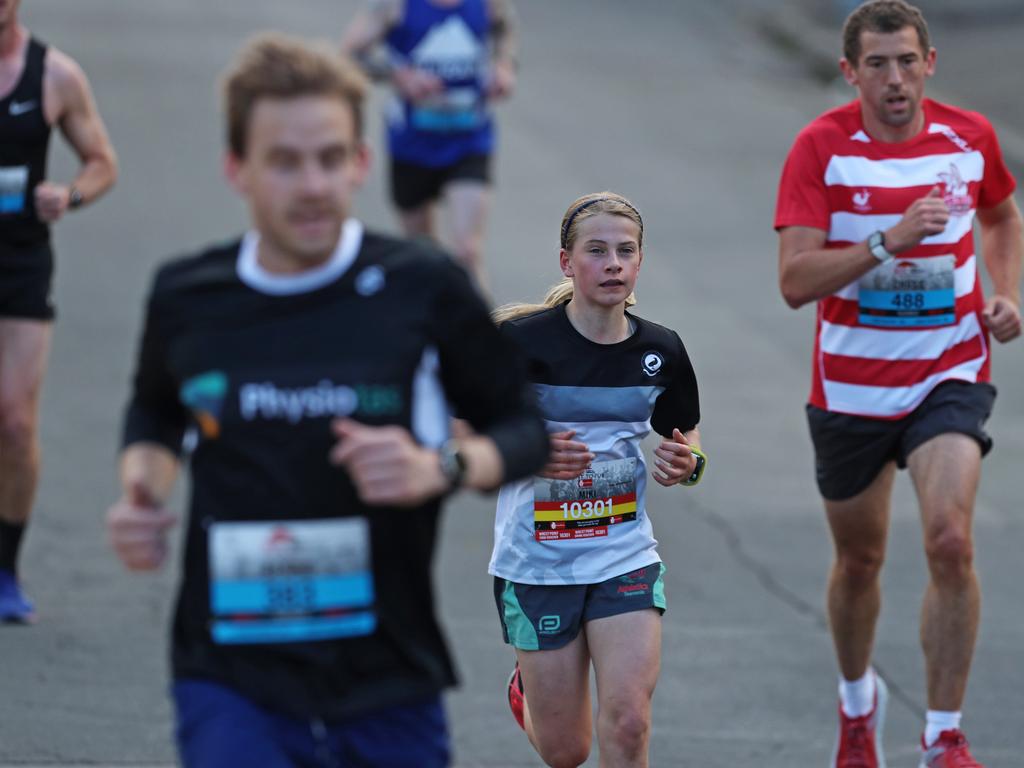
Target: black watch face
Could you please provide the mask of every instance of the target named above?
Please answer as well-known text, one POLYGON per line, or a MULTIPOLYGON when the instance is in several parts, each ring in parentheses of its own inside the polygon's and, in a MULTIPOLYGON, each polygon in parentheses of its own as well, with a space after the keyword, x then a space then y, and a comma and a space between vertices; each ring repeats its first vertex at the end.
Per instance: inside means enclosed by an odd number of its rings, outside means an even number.
POLYGON ((465 461, 461 454, 458 450, 454 450, 450 449, 442 449, 441 456, 441 468, 443 473, 448 481, 453 484, 458 484, 461 480, 465 470, 465 461))

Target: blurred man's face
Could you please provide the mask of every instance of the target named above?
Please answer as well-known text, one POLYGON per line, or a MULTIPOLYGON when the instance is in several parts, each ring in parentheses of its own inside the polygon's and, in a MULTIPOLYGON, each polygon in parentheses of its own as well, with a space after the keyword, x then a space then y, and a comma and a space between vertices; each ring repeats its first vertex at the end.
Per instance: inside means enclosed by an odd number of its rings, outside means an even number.
POLYGON ((304 96, 290 99, 263 99, 257 102, 249 121, 245 156, 241 158, 230 155, 227 160, 227 176, 249 205, 253 224, 279 262, 271 265, 281 271, 295 272, 320 265, 330 258, 339 241, 342 224, 349 214, 354 194, 366 178, 369 165, 369 151, 357 137, 354 116, 348 104, 337 98, 322 96, 304 96))
MULTIPOLYGON (((924 51, 914 27, 908 26, 894 33, 882 33, 867 31, 861 32, 861 56, 855 64, 843 58, 841 65, 845 79, 858 89, 862 110, 869 132, 873 126, 880 127, 884 133, 917 132, 922 126, 917 124, 926 81, 935 71, 935 49, 924 51)), ((875 138, 887 139, 885 135, 875 138)))

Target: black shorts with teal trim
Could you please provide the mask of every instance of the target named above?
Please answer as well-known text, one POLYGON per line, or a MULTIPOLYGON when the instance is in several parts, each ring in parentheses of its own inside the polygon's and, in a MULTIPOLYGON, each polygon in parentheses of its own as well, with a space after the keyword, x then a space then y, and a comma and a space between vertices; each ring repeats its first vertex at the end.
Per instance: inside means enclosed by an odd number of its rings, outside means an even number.
POLYGON ((592 620, 653 608, 664 614, 666 607, 663 576, 666 567, 661 563, 653 564, 595 584, 571 585, 534 585, 508 581, 500 577, 494 577, 494 593, 505 642, 520 650, 551 650, 563 647, 577 637, 584 623, 592 620))

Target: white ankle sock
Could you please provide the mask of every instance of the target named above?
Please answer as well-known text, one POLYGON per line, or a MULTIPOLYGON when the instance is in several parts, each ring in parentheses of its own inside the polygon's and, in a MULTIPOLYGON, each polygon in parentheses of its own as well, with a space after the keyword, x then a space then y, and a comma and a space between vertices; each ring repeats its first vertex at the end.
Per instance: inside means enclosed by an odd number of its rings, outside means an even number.
POLYGON ((959 728, 962 716, 960 711, 940 711, 928 709, 926 715, 926 725, 924 735, 925 746, 928 747, 932 746, 942 732, 948 730, 955 730, 959 728))
POLYGON ((859 717, 870 713, 874 707, 876 686, 874 669, 869 668, 863 677, 857 680, 849 681, 841 677, 839 683, 839 694, 843 712, 850 717, 859 717))

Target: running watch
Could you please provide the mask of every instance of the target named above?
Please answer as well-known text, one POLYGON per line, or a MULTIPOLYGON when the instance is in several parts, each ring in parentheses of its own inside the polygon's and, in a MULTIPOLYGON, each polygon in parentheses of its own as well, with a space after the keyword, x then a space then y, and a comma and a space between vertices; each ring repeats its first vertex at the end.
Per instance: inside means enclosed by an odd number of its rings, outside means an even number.
POLYGON ((461 452, 457 441, 449 439, 439 449, 439 459, 441 472, 449 484, 449 492, 456 490, 462 485, 466 469, 465 457, 461 452))
POLYGON ((887 250, 885 246, 885 239, 883 231, 876 231, 870 235, 867 241, 868 247, 872 255, 881 263, 883 263, 894 258, 894 254, 887 250))
POLYGON ((686 486, 693 486, 699 483, 702 478, 707 462, 706 457, 699 449, 691 447, 691 453, 696 457, 696 464, 693 473, 686 479, 679 484, 686 486))

